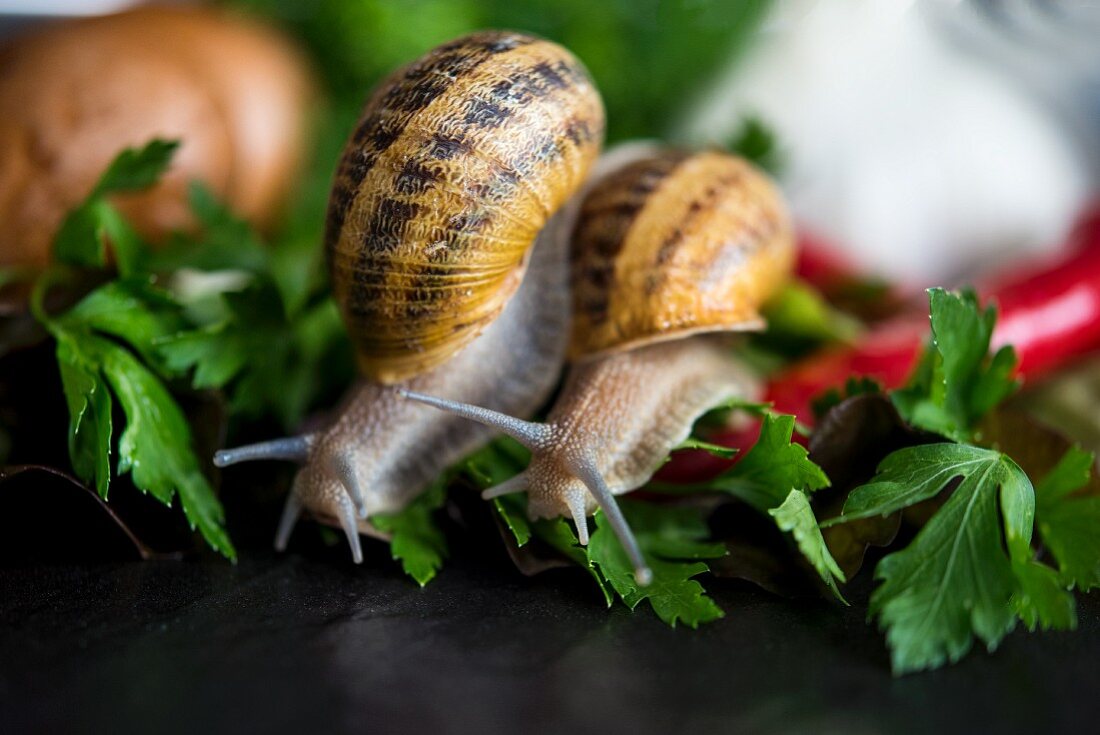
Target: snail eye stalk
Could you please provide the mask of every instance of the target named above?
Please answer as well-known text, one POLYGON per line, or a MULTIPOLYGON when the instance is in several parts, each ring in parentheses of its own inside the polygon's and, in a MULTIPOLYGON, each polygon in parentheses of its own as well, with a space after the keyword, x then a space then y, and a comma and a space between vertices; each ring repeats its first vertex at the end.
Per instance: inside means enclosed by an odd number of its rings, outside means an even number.
POLYGON ((216 467, 222 468, 243 462, 267 460, 281 460, 305 462, 316 439, 316 434, 306 434, 227 449, 218 450, 214 456, 213 462, 216 467))

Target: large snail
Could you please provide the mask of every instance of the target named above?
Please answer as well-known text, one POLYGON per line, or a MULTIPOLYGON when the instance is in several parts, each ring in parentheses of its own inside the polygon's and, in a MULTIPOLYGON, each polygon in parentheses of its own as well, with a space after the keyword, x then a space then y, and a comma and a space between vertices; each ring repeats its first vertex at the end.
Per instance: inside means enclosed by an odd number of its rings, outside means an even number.
POLYGON ((364 377, 328 430, 217 453, 219 467, 250 459, 291 459, 305 462, 295 479, 275 541, 281 549, 302 509, 344 527, 356 562, 362 559, 358 533, 370 533, 369 515, 401 509, 444 469, 487 440, 491 432, 400 398, 401 389, 449 396, 511 414, 528 415, 545 402, 564 362, 569 320, 568 239, 576 206, 563 206, 580 188, 598 154, 604 130, 603 104, 583 65, 566 50, 551 42, 511 32, 480 32, 440 46, 392 75, 371 97, 340 161, 330 200, 325 245, 334 289, 364 377))
POLYGON ((753 381, 734 358, 723 334, 760 327, 759 307, 787 275, 793 256, 792 228, 781 196, 769 179, 743 160, 719 152, 687 153, 665 151, 628 163, 598 182, 584 200, 573 240, 572 274, 574 313, 570 351, 574 363, 563 389, 544 424, 520 420, 497 411, 406 390, 403 395, 494 427, 518 440, 533 452, 526 471, 484 494, 486 498, 526 490, 531 517, 571 516, 582 544, 587 544, 587 515, 601 508, 635 567, 636 581, 645 585, 651 576, 639 547, 613 497, 643 486, 704 412, 729 399, 753 393, 753 381))

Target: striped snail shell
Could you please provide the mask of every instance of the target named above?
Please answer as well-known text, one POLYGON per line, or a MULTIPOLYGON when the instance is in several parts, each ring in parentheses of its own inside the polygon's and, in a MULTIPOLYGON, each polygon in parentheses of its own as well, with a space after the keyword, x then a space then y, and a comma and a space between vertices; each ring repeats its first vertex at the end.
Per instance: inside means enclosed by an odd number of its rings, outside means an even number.
POLYGON ((573 244, 574 325, 570 349, 570 358, 577 360, 706 332, 741 331, 761 328, 760 306, 786 276, 793 261, 793 232, 782 197, 770 179, 743 159, 716 151, 699 152, 663 151, 628 164, 606 178, 584 201, 573 244))
POLYGON ((528 416, 546 402, 564 363, 569 327, 569 244, 582 186, 603 142, 604 119, 602 102, 582 64, 561 46, 523 34, 494 31, 474 34, 440 46, 389 77, 369 100, 341 158, 330 197, 325 244, 334 290, 364 378, 353 388, 334 421, 322 431, 219 452, 214 463, 223 466, 254 459, 290 459, 305 463, 296 477, 275 539, 281 550, 302 510, 345 529, 355 562, 362 561, 359 533, 378 535, 368 521, 372 515, 401 510, 446 469, 489 439, 492 431, 456 417, 444 417, 400 396, 407 389, 483 405, 504 414, 528 416))
POLYGON ((600 508, 635 566, 636 581, 646 585, 652 573, 614 497, 645 485, 672 450, 688 437, 696 420, 709 409, 735 398, 752 397, 759 391, 754 378, 738 362, 721 334, 762 327, 759 307, 780 285, 793 264, 792 227, 781 194, 766 176, 741 159, 718 152, 687 153, 662 151, 640 154, 600 180, 584 200, 572 244, 572 279, 574 288, 573 367, 545 423, 532 423, 480 407, 408 392, 406 396, 500 429, 531 449, 532 459, 526 471, 483 494, 487 498, 525 490, 531 517, 572 516, 582 544, 587 542, 587 515, 600 508))
POLYGON ((334 291, 364 375, 381 383, 394 383, 440 365, 484 330, 496 318, 521 281, 529 248, 548 220, 583 181, 601 146, 604 124, 603 104, 584 66, 562 46, 527 35, 493 31, 474 34, 440 46, 390 77, 370 99, 339 165, 330 200, 325 243, 334 291))

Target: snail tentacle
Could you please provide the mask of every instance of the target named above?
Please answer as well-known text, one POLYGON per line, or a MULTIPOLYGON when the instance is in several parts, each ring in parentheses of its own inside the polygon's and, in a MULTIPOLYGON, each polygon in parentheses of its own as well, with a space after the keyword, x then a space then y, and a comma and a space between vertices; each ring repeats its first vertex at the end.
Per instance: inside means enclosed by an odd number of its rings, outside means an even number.
POLYGON ((329 466, 333 473, 339 480, 355 507, 359 518, 365 519, 369 513, 366 505, 358 471, 355 465, 355 457, 345 452, 332 456, 329 460, 329 466))
POLYGON ((486 500, 493 499, 504 495, 516 493, 526 492, 529 481, 526 470, 493 487, 487 489, 482 492, 481 497, 486 500))
MULTIPOLYGON (((593 458, 587 455, 581 455, 572 462, 574 471, 584 483, 596 501, 626 553, 634 569, 635 579, 639 585, 646 586, 652 582, 652 572, 646 563, 638 542, 614 496, 598 469, 593 458)), ((583 512, 581 516, 582 522, 578 524, 578 533, 583 526, 587 537, 587 530, 583 512)), ((585 539, 581 544, 587 544, 585 539)))
POLYGON ((262 460, 283 460, 303 462, 308 458, 311 449, 317 438, 316 434, 311 433, 219 450, 215 453, 213 462, 216 467, 221 468, 244 462, 262 460))
POLYGON ((586 499, 584 493, 573 490, 565 495, 565 500, 576 529, 579 543, 583 546, 588 546, 589 536, 586 511, 587 509, 586 499))
POLYGON ((354 564, 362 564, 363 556, 356 513, 350 500, 346 495, 341 497, 337 504, 339 522, 344 531, 351 549, 354 564))
POLYGON ((402 397, 423 403, 497 429, 511 437, 533 451, 546 444, 552 438, 553 428, 544 424, 522 420, 506 414, 470 404, 448 400, 399 388, 399 393, 402 397))
POLYGON ((290 536, 302 512, 303 504, 297 493, 293 490, 288 493, 284 507, 277 529, 274 542, 274 549, 280 552, 285 551, 290 536))

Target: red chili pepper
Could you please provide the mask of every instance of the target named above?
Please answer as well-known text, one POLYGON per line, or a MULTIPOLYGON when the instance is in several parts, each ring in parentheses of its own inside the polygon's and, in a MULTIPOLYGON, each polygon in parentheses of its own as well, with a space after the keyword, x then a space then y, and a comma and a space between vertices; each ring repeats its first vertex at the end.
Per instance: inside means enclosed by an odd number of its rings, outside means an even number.
MULTIPOLYGON (((984 300, 998 303, 999 317, 992 339, 993 349, 1012 343, 1019 359, 1018 374, 1025 378, 1038 378, 1100 347, 1100 203, 1078 223, 1062 255, 1042 262, 1031 261, 990 279, 976 288, 984 300)), ((890 390, 905 383, 928 335, 928 318, 923 309, 881 323, 865 333, 855 345, 826 349, 780 372, 769 380, 764 399, 773 403, 776 411, 793 414, 806 424, 813 423, 812 401, 827 389, 842 386, 850 376, 872 376, 890 390)), ((658 476, 666 481, 695 481, 712 475, 728 466, 729 462, 698 451, 679 452, 658 476)), ((758 433, 757 425, 710 439, 716 443, 743 448, 751 447, 758 433)))
POLYGON ((845 254, 821 237, 800 231, 797 238, 797 260, 795 266, 795 273, 797 277, 819 289, 825 289, 840 282, 860 277, 860 271, 845 254))

